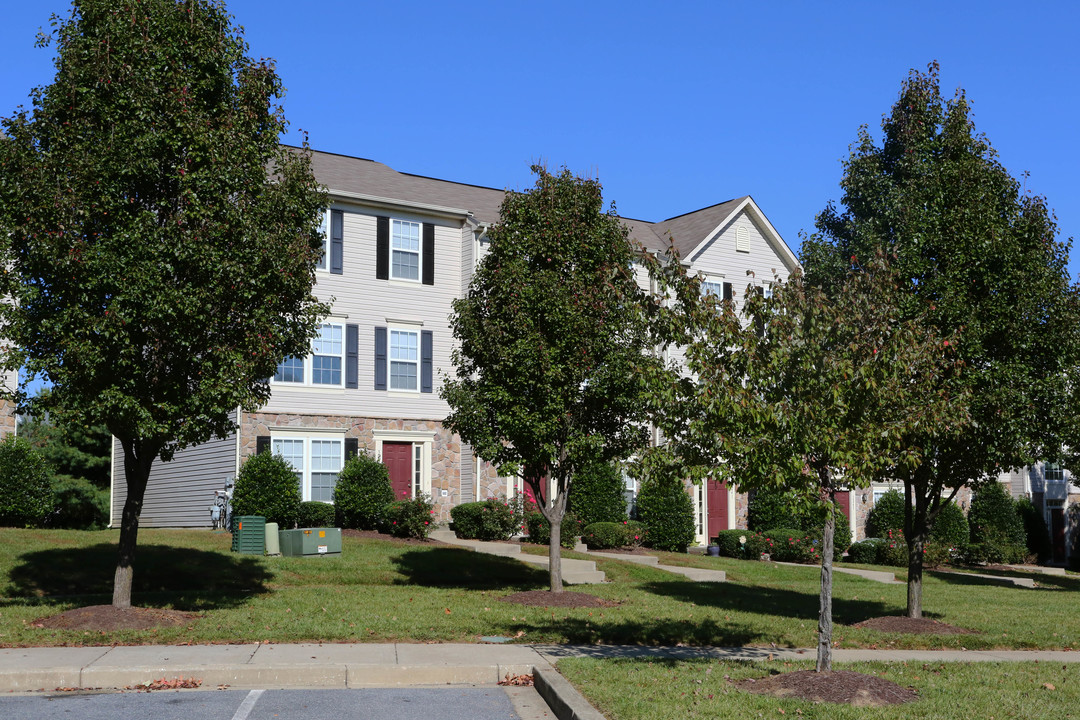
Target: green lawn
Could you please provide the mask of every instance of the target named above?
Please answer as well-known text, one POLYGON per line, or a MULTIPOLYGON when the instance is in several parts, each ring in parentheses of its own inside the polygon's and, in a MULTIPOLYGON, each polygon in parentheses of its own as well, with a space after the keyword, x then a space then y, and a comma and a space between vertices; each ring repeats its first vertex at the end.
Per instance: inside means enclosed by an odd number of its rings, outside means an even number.
POLYGON ((687 720, 695 717, 716 720, 743 720, 786 717, 807 720, 971 720, 975 718, 1005 720, 1009 718, 1061 720, 1078 717, 1080 706, 1080 665, 1045 663, 865 663, 835 664, 834 669, 871 673, 917 691, 920 699, 900 706, 873 708, 814 703, 752 694, 735 688, 728 682, 793 670, 814 668, 812 662, 791 663, 778 661, 754 663, 718 661, 602 660, 576 658, 559 661, 558 669, 610 720, 687 720))
MULTIPOLYGON (((519 642, 733 645, 814 646, 819 572, 814 567, 786 567, 748 561, 663 554, 663 563, 690 563, 726 570, 729 583, 695 583, 662 571, 616 561, 598 560, 611 583, 570 588, 620 602, 620 607, 588 610, 530 608, 498 601, 500 597, 519 590, 546 588, 547 571, 512 560, 445 547, 345 538, 342 557, 268 558, 230 554, 230 535, 206 531, 142 530, 136 564, 134 604, 197 611, 202 615, 187 627, 96 635, 34 627, 33 620, 77 606, 110 602, 117 533, 2 529, 0 533, 0 645, 35 645, 190 642, 411 641, 473 642, 481 635, 519 636, 519 642)), ((1046 587, 1034 590, 999 586, 962 576, 927 576, 924 603, 928 616, 984 632, 977 636, 896 636, 844 627, 861 619, 903 612, 905 588, 839 574, 835 583, 836 638, 843 647, 1080 648, 1080 623, 1075 619, 1080 579, 1053 578, 1046 587)))

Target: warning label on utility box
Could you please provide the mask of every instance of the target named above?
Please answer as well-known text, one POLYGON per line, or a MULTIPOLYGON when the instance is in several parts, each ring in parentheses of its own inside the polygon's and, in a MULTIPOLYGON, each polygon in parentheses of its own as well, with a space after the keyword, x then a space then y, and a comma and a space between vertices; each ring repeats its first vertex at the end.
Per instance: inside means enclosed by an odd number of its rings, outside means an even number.
POLYGON ((328 551, 328 546, 326 545, 318 545, 317 548, 318 553, 323 554, 327 553, 328 551))

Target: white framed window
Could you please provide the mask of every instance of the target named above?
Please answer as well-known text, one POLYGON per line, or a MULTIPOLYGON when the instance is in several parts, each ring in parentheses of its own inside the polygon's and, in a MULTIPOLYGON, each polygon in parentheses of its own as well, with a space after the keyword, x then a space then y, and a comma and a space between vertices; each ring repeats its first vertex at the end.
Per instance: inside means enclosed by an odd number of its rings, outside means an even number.
POLYGON ((388 366, 389 389, 415 392, 419 390, 419 372, 420 368, 419 343, 420 333, 416 330, 400 328, 389 328, 388 366))
POLYGON ((303 501, 311 501, 332 502, 334 489, 344 460, 344 442, 342 437, 309 436, 273 433, 271 437, 271 452, 284 458, 295 470, 303 501))
POLYGON ((344 325, 325 322, 319 329, 317 335, 312 342, 312 353, 303 358, 288 357, 279 364, 272 381, 279 384, 294 384, 343 387, 343 374, 345 350, 344 335, 344 325))
POLYGON ((421 277, 421 223, 403 220, 391 219, 391 266, 390 277, 394 279, 415 281, 419 282, 421 277))
POLYGON ((322 215, 319 229, 322 235, 322 254, 316 265, 317 270, 328 271, 329 241, 329 217, 330 211, 328 208, 322 215))
POLYGON ((1062 466, 1059 463, 1045 462, 1044 472, 1045 480, 1048 482, 1060 483, 1064 482, 1064 474, 1062 466))
POLYGON ((701 284, 701 294, 704 296, 713 296, 719 300, 723 300, 723 285, 722 281, 718 281, 709 279, 711 280, 704 280, 701 284))

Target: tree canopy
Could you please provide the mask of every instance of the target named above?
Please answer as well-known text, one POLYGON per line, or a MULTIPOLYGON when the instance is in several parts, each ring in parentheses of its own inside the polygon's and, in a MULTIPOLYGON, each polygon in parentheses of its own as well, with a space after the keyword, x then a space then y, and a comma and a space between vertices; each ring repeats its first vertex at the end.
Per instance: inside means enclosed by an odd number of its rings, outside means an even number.
POLYGON ((808 281, 832 293, 854 264, 880 250, 895 256, 892 265, 903 293, 899 304, 904 316, 945 338, 960 333, 957 354, 962 364, 932 380, 941 391, 966 399, 971 422, 958 433, 955 427, 931 422, 911 427, 906 443, 933 459, 917 466, 894 466, 884 474, 903 481, 909 501, 905 530, 909 547, 908 616, 921 617, 922 547, 938 512, 962 486, 995 480, 1000 472, 1061 454, 1059 418, 1071 415, 1063 405, 1068 385, 1065 372, 1077 359, 1077 296, 1066 270, 1069 243, 1058 240, 1055 220, 1042 197, 1028 194, 1004 168, 986 137, 976 132, 963 90, 946 102, 940 92, 937 63, 924 73, 913 71, 903 84, 896 104, 882 122, 883 138, 879 145, 864 125, 843 167, 841 209, 830 203, 817 219, 818 233, 803 244, 801 255, 808 281))
MULTIPOLYGON (((822 541, 822 586, 820 600, 818 670, 831 669, 831 587, 836 491, 865 487, 887 467, 917 468, 927 460, 922 448, 907 442, 911 429, 926 424, 957 427, 966 421, 962 409, 933 379, 955 366, 952 341, 926 332, 915 320, 901 318, 895 279, 882 257, 864 267, 849 273, 831 297, 796 275, 788 282, 771 284, 771 298, 759 287, 749 286, 741 317, 730 303, 708 296, 695 303, 693 291, 683 293, 682 311, 689 339, 685 352, 689 377, 658 377, 668 384, 654 395, 653 412, 667 443, 651 450, 645 464, 650 471, 703 480, 710 477, 725 479, 740 490, 786 490, 791 501, 827 511, 822 541)), ((693 289, 699 280, 686 279, 693 289)))
POLYGON ((453 356, 457 376, 444 384, 443 395, 453 409, 445 422, 481 456, 507 472, 522 472, 552 528, 550 544, 552 591, 562 590, 559 557, 561 523, 574 474, 597 463, 625 457, 647 442, 641 367, 653 362, 647 323, 643 322, 647 296, 635 281, 633 263, 640 258, 614 208, 604 212, 601 183, 535 167, 536 187, 522 193, 508 193, 501 207, 501 221, 488 231, 489 249, 477 269, 466 296, 454 302, 452 329, 460 344, 453 356))
POLYGON ((122 445, 127 488, 113 601, 118 606, 130 605, 131 568, 143 495, 152 462, 170 458, 176 450, 232 431, 231 410, 258 406, 269 397, 268 380, 282 356, 305 353, 325 308, 312 295, 314 267, 323 246, 318 222, 327 198, 313 178, 306 149, 292 152, 278 144, 286 124, 281 107, 275 104, 283 89, 271 61, 248 59, 247 46, 221 2, 214 0, 77 0, 67 18, 54 17, 54 32, 43 41, 57 43, 54 82, 31 91, 32 110, 21 108, 3 120, 0 142, 0 236, 7 239, 5 290, 16 301, 3 308, 4 332, 12 343, 7 360, 49 380, 53 387, 50 407, 64 423, 104 424, 122 445))

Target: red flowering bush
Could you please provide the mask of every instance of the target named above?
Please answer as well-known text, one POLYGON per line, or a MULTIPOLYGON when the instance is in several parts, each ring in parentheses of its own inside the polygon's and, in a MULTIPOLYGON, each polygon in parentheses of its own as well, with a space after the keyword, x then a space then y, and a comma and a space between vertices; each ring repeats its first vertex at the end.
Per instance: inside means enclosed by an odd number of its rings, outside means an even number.
POLYGON ((396 501, 385 505, 381 530, 397 537, 423 539, 427 538, 434 525, 434 507, 429 497, 421 493, 416 499, 396 501))

